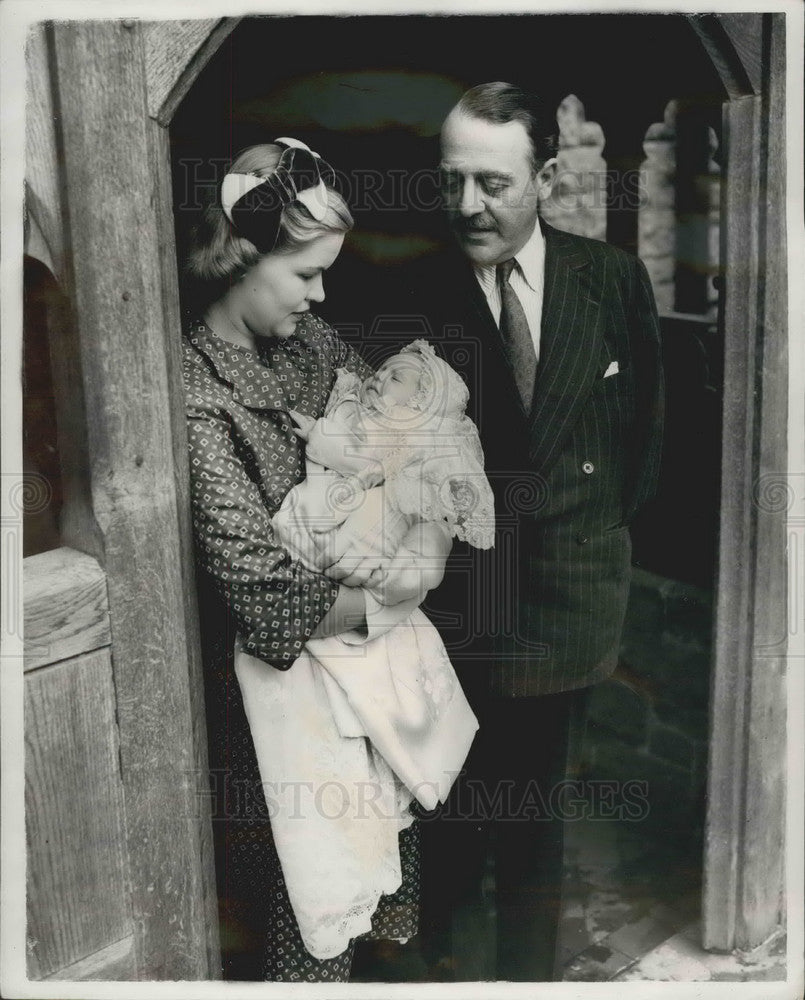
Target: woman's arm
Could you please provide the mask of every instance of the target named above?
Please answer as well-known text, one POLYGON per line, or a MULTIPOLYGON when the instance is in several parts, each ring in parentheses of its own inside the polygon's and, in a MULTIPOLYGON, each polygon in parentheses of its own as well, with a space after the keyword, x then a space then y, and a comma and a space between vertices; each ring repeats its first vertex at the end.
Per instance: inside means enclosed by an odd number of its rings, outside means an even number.
MULTIPOLYGON (((318 628, 335 629, 363 603, 362 595, 341 595, 345 588, 329 578, 309 570, 291 557, 278 541, 258 487, 248 475, 231 436, 229 417, 211 404, 200 401, 188 407, 192 509, 197 552, 202 569, 210 575, 232 613, 246 651, 279 669, 289 668, 318 628), (329 612, 338 602, 339 606, 330 617, 329 612)), ((354 620, 345 628, 355 627, 354 620)))
POLYGON ((360 634, 366 632, 366 608, 363 592, 360 588, 341 585, 336 600, 319 623, 312 635, 312 640, 340 634, 350 631, 355 631, 360 634))

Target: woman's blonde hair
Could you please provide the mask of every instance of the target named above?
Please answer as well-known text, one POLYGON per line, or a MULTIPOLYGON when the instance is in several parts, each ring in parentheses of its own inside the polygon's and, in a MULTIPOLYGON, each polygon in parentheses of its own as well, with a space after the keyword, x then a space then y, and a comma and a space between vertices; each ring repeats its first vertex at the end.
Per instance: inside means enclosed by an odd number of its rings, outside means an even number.
MULTIPOLYGON (((191 233, 185 268, 187 276, 195 284, 204 288, 208 300, 238 280, 264 256, 251 241, 240 235, 225 214, 216 193, 216 199, 204 209, 201 219, 191 233)), ((286 205, 282 212, 277 242, 271 253, 290 253, 300 249, 307 243, 323 235, 346 233, 355 224, 346 204, 336 189, 327 186, 327 212, 321 221, 315 220, 301 203, 296 201, 286 205)), ((261 177, 270 176, 276 168, 283 150, 275 144, 263 144, 246 148, 232 162, 228 170, 238 173, 251 173, 261 177)))

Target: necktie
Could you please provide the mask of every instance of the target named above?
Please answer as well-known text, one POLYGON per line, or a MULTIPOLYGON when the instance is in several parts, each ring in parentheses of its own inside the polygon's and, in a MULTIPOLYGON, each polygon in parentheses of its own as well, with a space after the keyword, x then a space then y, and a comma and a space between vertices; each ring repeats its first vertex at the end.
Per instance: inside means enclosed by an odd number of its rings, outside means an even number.
POLYGON ((503 342, 525 410, 530 412, 534 389, 537 361, 531 334, 523 307, 517 295, 509 283, 510 274, 516 263, 513 258, 497 265, 497 280, 501 297, 500 330, 503 342))

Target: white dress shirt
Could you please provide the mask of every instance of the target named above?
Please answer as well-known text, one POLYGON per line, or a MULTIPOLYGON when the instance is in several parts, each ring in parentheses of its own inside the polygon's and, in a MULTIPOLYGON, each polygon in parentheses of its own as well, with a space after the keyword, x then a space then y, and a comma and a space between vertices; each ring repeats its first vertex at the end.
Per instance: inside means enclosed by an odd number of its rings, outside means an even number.
MULTIPOLYGON (((539 224, 537 224, 530 238, 515 256, 516 265, 511 271, 509 282, 521 303, 529 326, 536 356, 539 360, 541 315, 543 298, 545 245, 539 224)), ((474 265, 474 272, 484 294, 495 322, 500 325, 501 302, 500 291, 496 281, 496 265, 474 265)))

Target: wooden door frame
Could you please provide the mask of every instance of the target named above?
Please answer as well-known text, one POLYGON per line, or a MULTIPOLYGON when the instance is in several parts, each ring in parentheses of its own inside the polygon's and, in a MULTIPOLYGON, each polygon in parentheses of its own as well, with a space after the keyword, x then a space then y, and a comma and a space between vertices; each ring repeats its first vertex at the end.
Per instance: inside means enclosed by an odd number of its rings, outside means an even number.
MULTIPOLYGON (((61 148, 66 152, 65 230, 81 338, 84 391, 97 427, 114 420, 122 404, 141 412, 146 404, 104 358, 110 335, 125 354, 125 336, 136 336, 143 320, 164 397, 151 417, 150 456, 164 472, 160 497, 165 523, 141 524, 145 537, 170 536, 164 552, 149 547, 147 567, 142 564, 142 542, 119 515, 119 502, 142 494, 141 467, 123 435, 103 432, 93 444, 92 495, 104 538, 112 623, 126 620, 126 602, 154 570, 170 576, 185 655, 143 661, 142 636, 124 628, 114 636, 121 733, 128 836, 132 862, 137 965, 141 978, 209 979, 221 974, 209 811, 199 807, 206 781, 206 739, 194 580, 184 419, 181 405, 180 326, 168 130, 174 112, 204 67, 239 22, 239 18, 202 21, 58 23, 50 28, 56 89, 61 101, 61 148), (108 116, 118 107, 123 121, 135 121, 137 108, 147 108, 147 118, 122 142, 113 122, 103 165, 131 183, 132 214, 97 216, 104 205, 103 179, 86 174, 99 140, 84 126, 94 108, 108 116), (166 752, 176 752, 196 774, 195 782, 173 777, 155 789, 142 771, 152 760, 156 740, 144 740, 167 689, 181 710, 166 752), (185 886, 177 923, 167 929, 145 892, 155 882, 185 886), (186 849, 173 844, 152 850, 175 821, 176 798, 196 813, 186 849), (124 76, 129 87, 95 94, 85 87, 88 68, 102 80, 124 76), (143 260, 143 243, 155 252, 132 287, 126 262, 143 260), (132 664, 144 668, 150 685, 132 676, 132 664), (132 320, 132 297, 143 315, 132 320)), ((723 487, 720 557, 711 722, 704 903, 704 946, 721 949, 752 947, 773 932, 780 919, 781 864, 769 879, 768 856, 751 861, 758 844, 766 844, 781 861, 785 752, 782 674, 786 647, 758 648, 761 638, 784 636, 785 520, 754 500, 765 470, 785 470, 787 347, 785 304, 783 119, 776 113, 784 81, 784 16, 779 14, 690 16, 691 27, 711 58, 728 93, 724 116, 728 160, 723 211, 724 326, 726 345, 723 487), (767 726, 770 719, 778 723, 770 741, 767 726), (768 198, 750 197, 765 187, 768 198)))
POLYGON ((716 951, 751 950, 777 931, 783 918, 786 747, 787 564, 786 537, 788 373, 785 130, 786 21, 783 13, 716 15, 689 19, 720 76, 729 97, 724 106, 722 139, 726 157, 722 208, 721 251, 724 283, 721 319, 725 348, 720 535, 711 704, 703 901, 703 946, 716 951))

